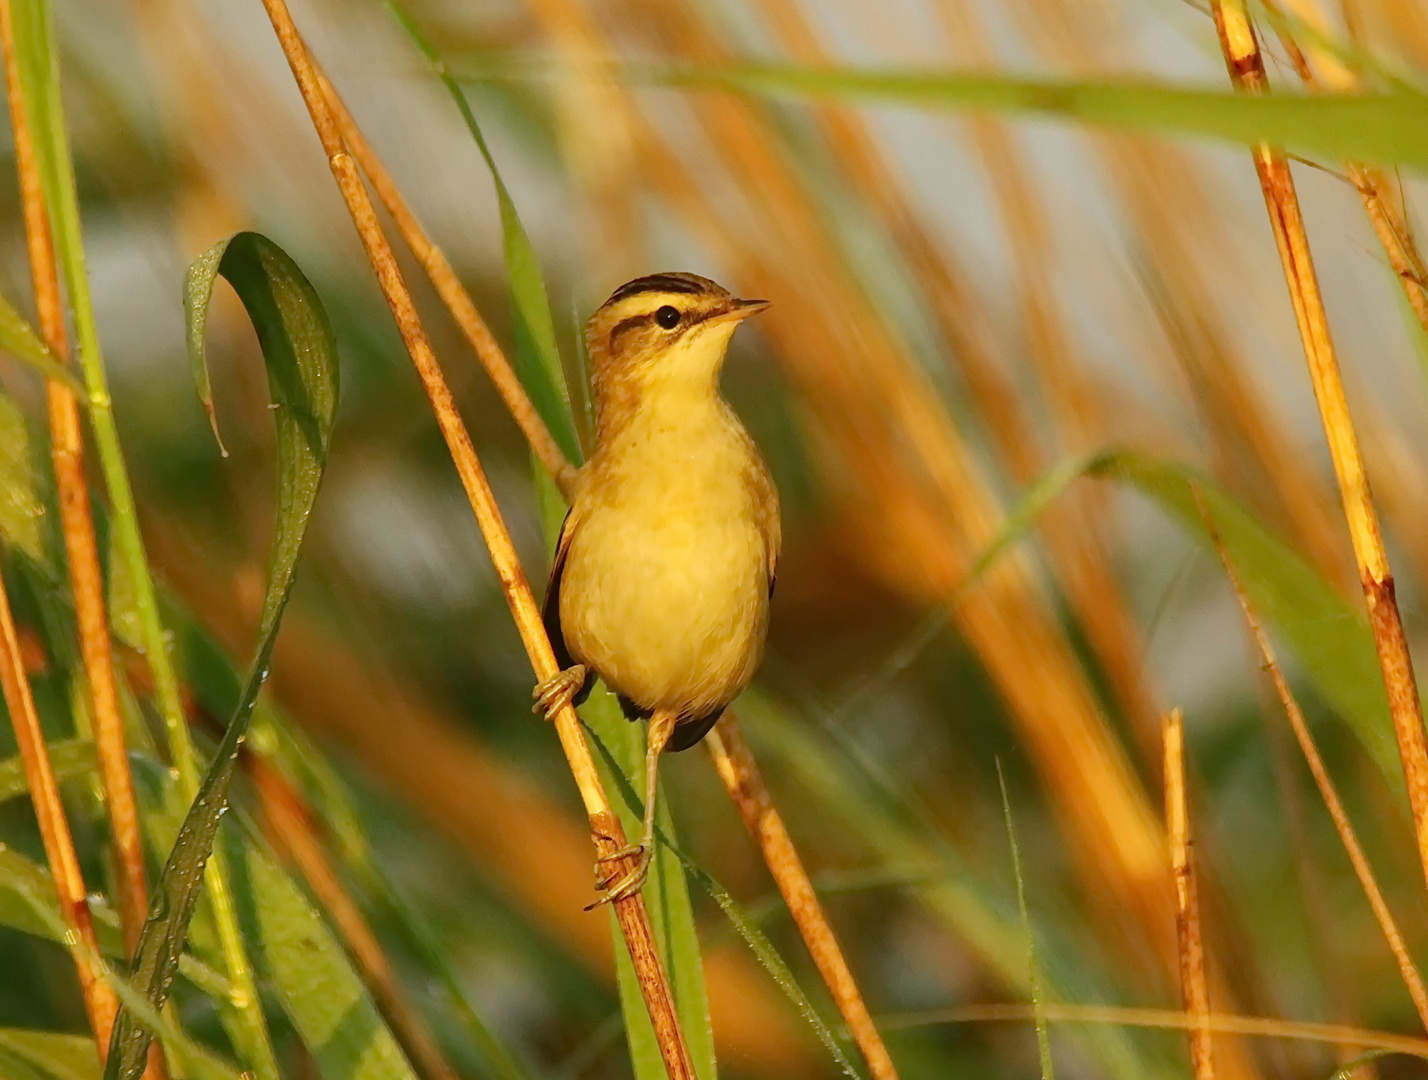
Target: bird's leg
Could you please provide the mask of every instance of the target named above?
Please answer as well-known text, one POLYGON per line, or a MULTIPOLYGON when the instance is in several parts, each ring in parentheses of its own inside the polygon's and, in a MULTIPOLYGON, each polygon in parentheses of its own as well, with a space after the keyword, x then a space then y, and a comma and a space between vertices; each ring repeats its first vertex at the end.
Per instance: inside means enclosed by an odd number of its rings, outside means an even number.
POLYGON ((607 879, 600 883, 601 896, 591 908, 623 899, 639 891, 647 878, 653 854, 659 758, 669 740, 679 715, 670 710, 657 710, 650 719, 647 732, 645 797, 643 831, 640 843, 628 846, 601 858, 597 865, 632 855, 637 856, 636 865, 618 879, 607 879))
POLYGON ((587 670, 584 665, 576 664, 557 672, 554 676, 538 684, 533 691, 535 702, 531 711, 551 719, 560 708, 569 703, 584 684, 587 676, 587 670))

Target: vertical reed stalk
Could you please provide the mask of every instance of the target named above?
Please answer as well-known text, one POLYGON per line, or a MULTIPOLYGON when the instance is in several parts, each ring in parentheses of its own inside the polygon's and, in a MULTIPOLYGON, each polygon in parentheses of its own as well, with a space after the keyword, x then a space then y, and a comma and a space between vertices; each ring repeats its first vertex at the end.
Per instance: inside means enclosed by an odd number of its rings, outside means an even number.
MULTIPOLYGON (((1254 159, 1288 285, 1349 528, 1403 766, 1423 871, 1428 881, 1428 741, 1425 736, 1421 706, 1391 572, 1335 353, 1289 164, 1283 151, 1262 144, 1254 149, 1254 159)), ((1212 11, 1233 84, 1242 92, 1267 93, 1267 78, 1258 42, 1241 0, 1216 0, 1212 11)))
POLYGON ((1195 1080, 1215 1080, 1209 1019, 1210 1006, 1202 938, 1197 886, 1186 794, 1183 721, 1180 709, 1172 709, 1162 719, 1166 813, 1171 864, 1176 894, 1176 925, 1180 962, 1182 1004, 1187 1014, 1190 1047, 1195 1080))
MULTIPOLYGON (((66 927, 76 936, 72 951, 89 1020, 93 1031, 101 1064, 105 1057, 118 1003, 98 964, 99 953, 84 882, 60 798, 25 669, 6 589, 0 580, 0 685, 13 725, 46 855, 58 895, 60 914, 66 927)), ((8 4, 0 4, 0 21, 8 22, 8 4)))
MULTIPOLYGON (((559 669, 529 585, 488 482, 435 357, 390 246, 376 218, 375 209, 350 155, 284 0, 262 0, 303 97, 337 183, 434 412, 492 558, 497 574, 538 681, 552 677, 559 669)), ((666 1066, 673 1080, 695 1080, 695 1075, 643 898, 638 894, 614 903, 615 909, 666 1066)), ((600 854, 605 857, 625 845, 623 830, 608 802, 573 707, 566 705, 552 718, 583 801, 600 854)))
POLYGON ((720 777, 739 810, 747 829, 758 841, 768 867, 811 954, 875 1080, 896 1080, 898 1074, 854 979, 781 818, 773 804, 734 713, 728 710, 708 737, 709 750, 720 777))
MULTIPOLYGON (((79 404, 72 389, 56 379, 47 383, 48 414, 61 524, 76 613, 81 656, 92 706, 93 734, 112 831, 118 879, 118 908, 127 952, 133 953, 148 910, 143 849, 117 691, 97 543, 88 492, 79 404)), ((0 34, 30 268, 41 336, 59 364, 68 364, 69 346, 57 266, 30 122, 22 90, 15 48, 10 2, 0 3, 0 34)))

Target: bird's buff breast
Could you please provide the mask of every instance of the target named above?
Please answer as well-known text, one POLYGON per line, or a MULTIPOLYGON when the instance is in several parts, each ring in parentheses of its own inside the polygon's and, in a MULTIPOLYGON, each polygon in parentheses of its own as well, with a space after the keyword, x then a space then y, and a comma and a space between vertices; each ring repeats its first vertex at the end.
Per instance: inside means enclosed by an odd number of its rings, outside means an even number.
POLYGON ((746 470, 763 467, 741 430, 698 441, 697 451, 684 439, 676 448, 660 437, 625 447, 619 470, 593 471, 580 495, 580 521, 567 554, 560 599, 563 633, 574 657, 597 671, 606 683, 644 708, 671 708, 691 717, 728 703, 750 681, 761 655, 768 610, 768 547, 751 511, 746 470))

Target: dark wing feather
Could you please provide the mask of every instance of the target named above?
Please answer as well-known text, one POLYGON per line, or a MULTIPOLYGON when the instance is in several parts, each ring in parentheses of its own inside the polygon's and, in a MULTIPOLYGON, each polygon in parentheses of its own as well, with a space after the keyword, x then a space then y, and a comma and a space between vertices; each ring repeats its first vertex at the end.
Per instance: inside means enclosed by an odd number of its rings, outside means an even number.
MULTIPOLYGON (((571 667, 575 663, 564 638, 560 616, 560 589, 565 562, 574 528, 572 514, 569 510, 562 523, 554 555, 547 589, 542 610, 542 620, 558 664, 561 670, 571 667)), ((591 670, 580 690, 573 699, 575 705, 583 704, 590 694, 597 674, 591 670)))

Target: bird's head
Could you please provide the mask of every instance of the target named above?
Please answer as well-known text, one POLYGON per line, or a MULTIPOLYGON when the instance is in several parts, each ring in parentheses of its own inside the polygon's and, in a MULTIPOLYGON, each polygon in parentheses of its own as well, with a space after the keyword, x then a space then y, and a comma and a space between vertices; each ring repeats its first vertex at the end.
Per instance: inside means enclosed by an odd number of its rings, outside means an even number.
POLYGON ((590 319, 586 332, 597 407, 602 428, 613 415, 637 408, 639 402, 662 390, 689 393, 717 393, 717 380, 731 335, 740 321, 767 308, 768 301, 738 299, 714 281, 688 273, 662 273, 636 279, 618 288, 590 319))

